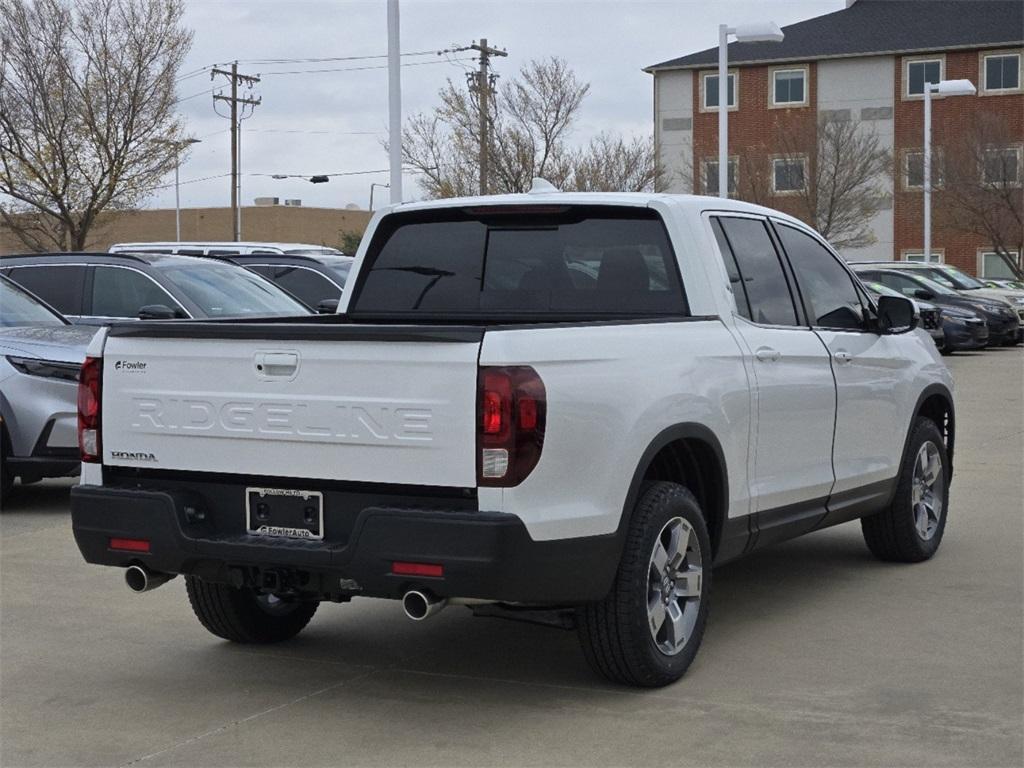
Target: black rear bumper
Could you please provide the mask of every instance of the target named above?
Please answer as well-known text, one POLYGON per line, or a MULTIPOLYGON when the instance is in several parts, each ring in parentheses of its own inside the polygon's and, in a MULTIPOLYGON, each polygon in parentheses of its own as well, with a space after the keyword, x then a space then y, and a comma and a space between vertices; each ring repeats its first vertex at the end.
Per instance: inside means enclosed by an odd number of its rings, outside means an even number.
MULTIPOLYGON (((363 503, 366 494, 351 494, 347 510, 328 508, 345 504, 345 494, 334 494, 336 502, 326 501, 324 529, 344 532, 321 541, 261 537, 246 533, 237 510, 211 507, 220 494, 76 485, 71 494, 73 533, 86 562, 123 567, 140 562, 153 571, 199 575, 206 580, 287 591, 321 599, 342 599, 353 595, 398 598, 410 589, 425 589, 440 597, 461 597, 536 604, 567 605, 601 599, 608 591, 618 565, 621 547, 615 535, 535 542, 518 516, 458 508, 445 509, 363 503), (391 566, 396 561, 442 565, 443 577, 394 575, 391 566), (141 539, 149 541, 149 552, 114 550, 110 545, 112 538, 141 539)), ((241 497, 242 489, 235 487, 233 496, 241 497)))

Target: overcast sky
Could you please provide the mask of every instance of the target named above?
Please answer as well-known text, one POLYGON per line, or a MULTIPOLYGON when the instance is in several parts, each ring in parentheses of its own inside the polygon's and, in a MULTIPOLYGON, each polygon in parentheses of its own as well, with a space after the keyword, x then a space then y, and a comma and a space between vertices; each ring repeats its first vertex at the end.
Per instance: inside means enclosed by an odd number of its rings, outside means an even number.
MULTIPOLYGON (((249 174, 319 174, 387 169, 387 157, 381 145, 387 126, 386 69, 354 69, 385 66, 385 58, 318 63, 241 63, 253 60, 381 56, 387 52, 385 0, 301 2, 293 0, 187 0, 186 24, 195 31, 194 44, 182 70, 181 109, 191 135, 201 139, 181 165, 182 182, 230 173, 230 137, 227 120, 215 115, 209 87, 225 83, 223 77, 210 82, 209 65, 239 59, 241 72, 263 76, 255 92, 264 100, 242 127, 242 201, 249 206, 257 195, 301 199, 306 206, 341 207, 353 203, 366 208, 371 182, 387 182, 387 173, 332 178, 329 183, 314 185, 303 179, 278 180, 249 174), (343 68, 351 71, 282 73, 343 68)), ((556 55, 565 58, 581 79, 592 85, 571 140, 583 141, 603 129, 638 135, 652 132, 652 77, 640 70, 645 66, 716 45, 718 24, 769 19, 783 25, 844 8, 844 0, 628 0, 608 1, 534 0, 401 0, 401 45, 403 52, 433 51, 468 44, 482 37, 508 51, 508 58, 495 59, 495 72, 509 77, 530 59, 556 55)), ((476 66, 468 54, 405 56, 402 78, 404 116, 431 108, 446 77, 464 83, 464 67, 476 66)), ((226 177, 182 184, 182 207, 230 205, 230 180, 226 177)), ((147 200, 147 207, 174 207, 173 186, 147 200)), ((405 180, 405 199, 420 196, 413 176, 405 180)), ((376 189, 374 202, 387 200, 387 190, 376 189)))

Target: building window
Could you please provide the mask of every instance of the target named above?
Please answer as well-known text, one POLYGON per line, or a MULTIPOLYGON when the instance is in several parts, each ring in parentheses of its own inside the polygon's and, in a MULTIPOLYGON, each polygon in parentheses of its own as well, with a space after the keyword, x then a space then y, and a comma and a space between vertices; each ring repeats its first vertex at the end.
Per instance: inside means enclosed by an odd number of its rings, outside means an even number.
POLYGON ((1015 92, 1021 90, 1021 53, 1003 53, 983 56, 983 92, 1015 92))
MULTIPOLYGON (((719 103, 719 79, 717 73, 703 73, 702 78, 702 99, 703 109, 707 111, 717 110, 719 103)), ((736 89, 737 72, 730 72, 727 77, 727 104, 729 109, 735 109, 737 96, 736 89)))
MULTIPOLYGON (((922 151, 908 151, 903 154, 903 183, 904 189, 911 190, 923 189, 924 183, 924 155, 922 151)), ((933 147, 931 161, 931 181, 933 189, 942 187, 944 182, 943 166, 941 148, 933 147)))
POLYGON ((925 255, 923 251, 903 251, 903 260, 908 262, 941 264, 944 263, 944 249, 934 250, 931 251, 931 258, 926 260, 925 255))
MULTIPOLYGON (((987 278, 1017 280, 1016 276, 999 253, 993 250, 979 252, 979 276, 987 278)), ((1010 259, 1019 268, 1021 264, 1020 254, 1016 251, 1010 251, 1008 255, 1010 259)))
POLYGON ((993 148, 985 150, 982 163, 982 178, 984 184, 1001 187, 1020 186, 1022 177, 1022 146, 1013 147, 993 148))
POLYGON ((772 180, 773 184, 773 192, 777 194, 793 194, 803 191, 805 187, 806 169, 806 158, 777 158, 772 160, 773 166, 772 180))
MULTIPOLYGON (((719 163, 717 158, 712 159, 706 159, 703 164, 704 176, 704 182, 703 187, 706 195, 715 196, 719 196, 719 163)), ((735 195, 737 188, 737 165, 738 159, 734 157, 730 157, 728 161, 728 189, 730 196, 735 195)))
POLYGON ((935 84, 941 81, 943 74, 943 59, 939 58, 909 60, 906 62, 904 94, 909 97, 923 96, 925 88, 925 83, 935 84))
POLYGON ((807 76, 808 72, 806 67, 792 69, 780 69, 772 71, 772 106, 805 106, 808 102, 807 76))

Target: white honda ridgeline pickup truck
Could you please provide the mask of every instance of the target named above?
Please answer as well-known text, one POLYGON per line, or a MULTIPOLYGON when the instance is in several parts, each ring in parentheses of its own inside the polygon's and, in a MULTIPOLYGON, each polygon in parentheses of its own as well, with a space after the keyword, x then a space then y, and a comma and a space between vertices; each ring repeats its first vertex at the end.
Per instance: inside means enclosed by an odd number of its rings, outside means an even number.
POLYGON ((664 686, 683 675, 702 642, 713 584, 712 567, 778 541, 860 518, 867 547, 882 560, 916 562, 931 558, 940 544, 947 515, 954 437, 953 381, 907 299, 884 296, 875 302, 825 241, 801 222, 773 210, 703 196, 543 193, 408 203, 377 213, 358 253, 336 315, 273 320, 130 322, 100 331, 82 370, 79 401, 82 478, 71 494, 74 536, 87 562, 125 568, 129 587, 142 592, 183 573, 193 610, 209 632, 237 643, 276 643, 300 633, 322 601, 345 602, 356 596, 401 599, 410 618, 422 619, 453 603, 490 615, 553 613, 574 619, 587 660, 599 674, 635 686, 664 686))

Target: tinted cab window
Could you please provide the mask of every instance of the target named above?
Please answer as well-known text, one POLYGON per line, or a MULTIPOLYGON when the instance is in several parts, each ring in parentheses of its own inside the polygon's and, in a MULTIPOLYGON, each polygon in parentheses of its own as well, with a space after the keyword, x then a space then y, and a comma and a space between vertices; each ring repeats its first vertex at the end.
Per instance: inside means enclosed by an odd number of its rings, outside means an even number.
POLYGON ((716 231, 731 280, 737 280, 741 290, 734 289, 739 313, 757 323, 767 325, 793 326, 799 323, 787 278, 780 259, 764 221, 759 219, 721 217, 718 222, 721 231, 716 231))
POLYGON ((812 325, 819 327, 858 330, 865 329, 864 309, 853 279, 832 253, 812 236, 790 226, 779 224, 776 229, 794 272, 803 298, 812 319, 812 325))
POLYGON ((86 267, 78 265, 47 264, 36 266, 21 266, 13 268, 9 274, 10 279, 19 284, 65 315, 78 316, 82 314, 82 304, 86 267))
POLYGON ((685 314, 686 303, 674 255, 661 219, 651 209, 604 206, 560 206, 517 209, 490 208, 390 215, 382 222, 368 251, 353 306, 352 315, 437 315, 488 316, 526 315, 530 317, 685 314))

